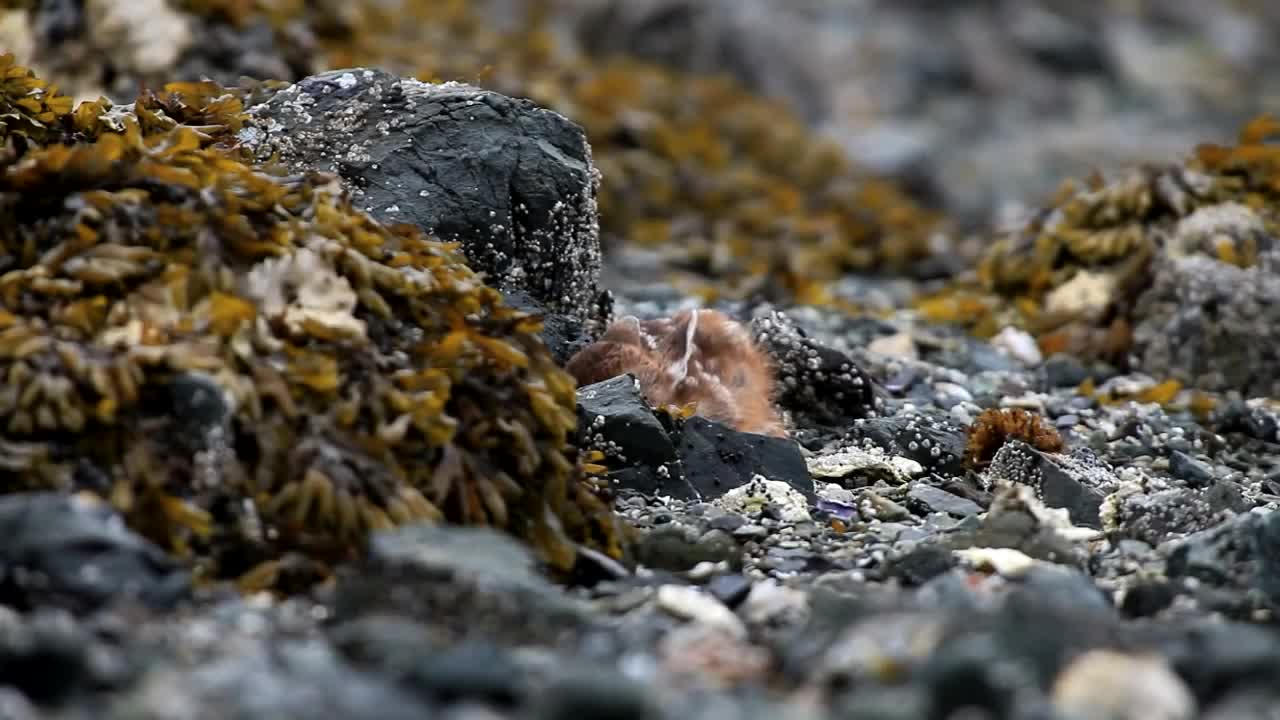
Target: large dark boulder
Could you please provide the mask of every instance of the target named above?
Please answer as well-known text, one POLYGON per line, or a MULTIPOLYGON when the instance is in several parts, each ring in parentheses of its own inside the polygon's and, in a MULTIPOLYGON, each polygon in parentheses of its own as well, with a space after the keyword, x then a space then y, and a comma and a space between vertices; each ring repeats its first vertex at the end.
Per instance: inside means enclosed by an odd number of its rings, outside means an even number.
POLYGON ((444 240, 460 242, 473 268, 486 274, 489 283, 503 290, 522 289, 548 309, 589 323, 608 314, 608 299, 597 286, 601 261, 596 204, 598 177, 583 129, 559 114, 530 102, 460 83, 431 84, 373 69, 356 68, 324 72, 275 90, 261 92, 262 101, 248 108, 251 119, 240 135, 243 143, 260 161, 273 157, 299 172, 318 170, 335 172, 358 205, 382 222, 409 222, 444 240))

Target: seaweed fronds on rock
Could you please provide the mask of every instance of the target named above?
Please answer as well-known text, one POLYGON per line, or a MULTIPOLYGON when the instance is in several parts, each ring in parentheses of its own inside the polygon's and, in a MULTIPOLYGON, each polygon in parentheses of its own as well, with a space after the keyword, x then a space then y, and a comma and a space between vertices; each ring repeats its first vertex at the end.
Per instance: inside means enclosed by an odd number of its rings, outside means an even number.
POLYGON ((1038 450, 1053 453, 1062 451, 1065 445, 1061 436, 1055 428, 1038 415, 1022 408, 989 408, 978 415, 968 429, 964 458, 965 466, 976 469, 988 465, 1002 446, 1009 440, 1014 439, 1024 442, 1038 450))
POLYGON ((1202 145, 1183 162, 1136 167, 1111 182, 1096 174, 1083 185, 1066 181, 1056 196, 1023 226, 994 238, 978 270, 984 289, 1015 301, 1009 320, 1035 331, 1045 352, 1069 351, 1122 358, 1130 349, 1127 327, 1137 323, 1135 299, 1152 284, 1153 264, 1160 257, 1196 254, 1239 267, 1249 267, 1274 246, 1280 227, 1276 202, 1280 149, 1267 141, 1280 130, 1280 123, 1263 115, 1243 126, 1234 146, 1202 145))
MULTIPOLYGON (((850 270, 934 274, 947 245, 942 216, 921 206, 897 186, 852 166, 840 145, 821 136, 785 105, 754 94, 739 82, 623 58, 600 59, 557 44, 543 3, 531 3, 531 18, 508 31, 480 17, 474 3, 436 0, 346 5, 175 0, 171 4, 200 21, 191 24, 202 35, 183 55, 204 57, 201 63, 180 65, 184 79, 206 76, 233 83, 247 57, 305 55, 314 62, 307 75, 325 68, 374 67, 431 82, 456 80, 535 102, 585 127, 600 174, 600 230, 608 246, 631 243, 667 252, 667 265, 712 294, 735 296, 757 295, 782 301, 823 302, 831 298, 830 284, 850 270), (219 51, 212 41, 242 43, 255 52, 219 51), (259 52, 256 43, 263 32, 274 41, 259 52)), ((254 72, 254 76, 296 81, 303 75, 254 72)), ((281 59, 272 64, 286 70, 299 64, 281 59)), ((135 77, 134 83, 157 84, 157 77, 135 77)))
POLYGON ((35 487, 93 491, 108 497, 133 526, 168 549, 197 557, 206 576, 235 576, 293 549, 331 560, 359 549, 366 531, 418 519, 494 524, 530 541, 555 567, 571 566, 577 541, 620 555, 617 519, 584 474, 571 440, 576 426, 574 378, 557 367, 538 337, 539 320, 507 306, 465 263, 455 245, 435 241, 411 226, 384 226, 352 207, 331 177, 318 174, 271 175, 209 145, 210 136, 183 124, 145 136, 135 116, 124 113, 121 133, 104 132, 91 142, 37 148, 0 168, 0 368, 7 382, 0 396, 0 492, 35 487))

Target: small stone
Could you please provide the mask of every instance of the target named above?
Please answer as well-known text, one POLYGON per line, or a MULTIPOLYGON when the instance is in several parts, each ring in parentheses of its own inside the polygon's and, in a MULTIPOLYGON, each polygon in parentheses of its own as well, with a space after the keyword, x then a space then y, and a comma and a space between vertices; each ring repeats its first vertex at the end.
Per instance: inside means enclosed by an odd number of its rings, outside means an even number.
POLYGON ((992 345, 1004 351, 1024 364, 1030 366, 1038 365, 1043 359, 1036 340, 1027 332, 1007 325, 990 341, 992 345))
POLYGON ((1055 707, 1070 717, 1079 720, 1189 720, 1197 715, 1196 699, 1183 681, 1162 658, 1155 656, 1137 656, 1102 650, 1093 650, 1078 657, 1059 676, 1053 686, 1052 697, 1055 707))
POLYGON ((1014 548, 967 548, 954 550, 954 554, 973 568, 980 570, 993 570, 1000 575, 1007 578, 1018 578, 1023 576, 1039 562, 1014 548))
POLYGON ((707 586, 707 590, 729 608, 735 608, 748 596, 752 588, 752 581, 744 576, 736 574, 719 575, 711 579, 707 586))
POLYGON ((1059 353, 1050 356, 1043 364, 1041 368, 1046 385, 1051 388, 1077 387, 1089 377, 1089 371, 1079 359, 1073 356, 1059 353))
POLYGON ((1191 487, 1202 487, 1207 486, 1213 482, 1215 476, 1212 470, 1202 462, 1181 451, 1170 452, 1169 463, 1169 470, 1173 476, 1187 481, 1191 487))
POLYGON ((658 588, 656 599, 657 606, 673 616, 722 630, 735 639, 746 638, 746 628, 738 617, 713 595, 693 587, 668 584, 658 588))
POLYGON ((749 483, 736 488, 726 493, 720 500, 721 506, 727 511, 749 515, 761 513, 767 507, 776 508, 780 520, 789 523, 811 520, 805 496, 785 482, 765 479, 758 476, 749 483))
POLYGON ((917 483, 908 492, 908 501, 928 512, 944 512, 948 514, 963 517, 974 515, 982 512, 982 508, 973 501, 958 496, 934 486, 922 483, 917 483))

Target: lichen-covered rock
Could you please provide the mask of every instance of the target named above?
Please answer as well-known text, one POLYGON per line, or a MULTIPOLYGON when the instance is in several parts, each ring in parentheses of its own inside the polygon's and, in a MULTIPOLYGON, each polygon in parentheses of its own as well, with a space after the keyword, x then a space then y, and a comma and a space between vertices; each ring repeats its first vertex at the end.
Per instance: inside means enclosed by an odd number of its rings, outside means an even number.
POLYGON ((1238 390, 1248 397, 1280 395, 1280 369, 1275 361, 1280 352, 1280 277, 1275 273, 1280 266, 1280 253, 1273 251, 1261 254, 1256 265, 1243 268, 1202 254, 1165 258, 1154 266, 1152 286, 1140 299, 1135 310, 1139 320, 1134 329, 1134 351, 1145 373, 1172 378, 1197 388, 1214 391, 1238 390))
POLYGON ((227 576, 258 568, 254 583, 271 577, 281 551, 296 550, 322 558, 343 557, 359 547, 368 530, 424 519, 493 524, 533 542, 546 560, 564 569, 573 565, 575 540, 618 554, 613 516, 582 473, 575 447, 574 382, 555 363, 538 336, 539 320, 512 308, 466 264, 455 245, 434 240, 409 224, 385 225, 356 209, 331 176, 320 173, 283 174, 248 165, 212 145, 227 129, 151 122, 141 102, 133 110, 85 104, 61 126, 99 125, 97 140, 32 149, 0 168, 0 365, 8 384, 0 391, 0 489, 90 490, 108 498, 135 529, 168 549, 198 558, 202 575, 227 576))
POLYGON ((249 121, 239 135, 245 148, 260 160, 275 159, 296 170, 317 169, 336 173, 352 193, 353 203, 384 223, 408 222, 443 240, 460 243, 470 264, 498 289, 521 288, 551 309, 589 323, 607 322, 609 309, 598 285, 600 254, 596 208, 597 175, 583 130, 562 116, 529 102, 460 83, 429 84, 377 70, 355 68, 326 72, 274 90, 267 99, 248 108, 249 121))

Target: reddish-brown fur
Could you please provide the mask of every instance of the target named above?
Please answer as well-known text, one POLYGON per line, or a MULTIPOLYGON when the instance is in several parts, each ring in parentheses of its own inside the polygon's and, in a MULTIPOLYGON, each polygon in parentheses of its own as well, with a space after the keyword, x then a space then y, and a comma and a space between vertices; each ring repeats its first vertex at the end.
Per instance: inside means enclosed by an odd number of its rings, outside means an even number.
POLYGON ((766 355, 754 343, 746 327, 721 312, 713 310, 684 310, 669 318, 642 321, 631 317, 614 322, 598 341, 576 353, 566 367, 582 386, 630 372, 637 377, 646 400, 654 407, 696 405, 696 414, 723 423, 741 431, 783 437, 788 433, 774 403, 774 368, 766 355))

